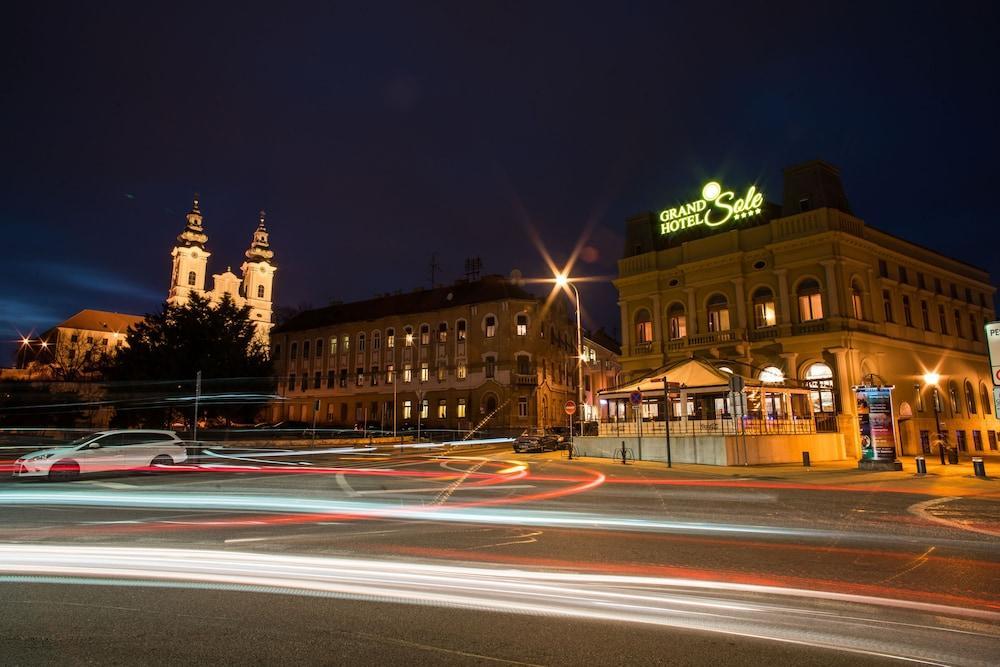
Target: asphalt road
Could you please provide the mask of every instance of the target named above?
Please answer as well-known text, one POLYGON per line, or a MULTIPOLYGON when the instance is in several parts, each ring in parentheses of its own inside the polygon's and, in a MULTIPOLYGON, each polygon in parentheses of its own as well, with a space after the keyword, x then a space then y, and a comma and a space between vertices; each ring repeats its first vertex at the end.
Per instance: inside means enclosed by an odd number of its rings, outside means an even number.
POLYGON ((105 476, 61 484, 38 482, 0 482, 0 585, 7 603, 0 607, 0 650, 11 664, 72 661, 129 662, 138 654, 147 662, 383 662, 576 664, 583 663, 756 663, 783 659, 826 664, 896 656, 941 663, 989 664, 1000 651, 1000 539, 993 531, 999 509, 994 497, 935 497, 906 487, 874 489, 869 485, 789 483, 757 468, 735 478, 703 469, 682 471, 513 453, 504 447, 473 447, 446 452, 412 449, 401 452, 286 453, 228 450, 194 465, 156 474, 105 476))

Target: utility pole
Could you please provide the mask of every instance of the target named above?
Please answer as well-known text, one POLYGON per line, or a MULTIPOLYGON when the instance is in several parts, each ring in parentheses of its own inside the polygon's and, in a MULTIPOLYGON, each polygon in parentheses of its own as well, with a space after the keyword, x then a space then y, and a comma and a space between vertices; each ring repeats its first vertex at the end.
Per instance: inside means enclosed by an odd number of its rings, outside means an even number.
POLYGON ((193 440, 197 441, 198 418, 199 398, 200 400, 201 386, 202 373, 199 369, 196 374, 196 385, 195 390, 194 411, 193 434, 193 440))

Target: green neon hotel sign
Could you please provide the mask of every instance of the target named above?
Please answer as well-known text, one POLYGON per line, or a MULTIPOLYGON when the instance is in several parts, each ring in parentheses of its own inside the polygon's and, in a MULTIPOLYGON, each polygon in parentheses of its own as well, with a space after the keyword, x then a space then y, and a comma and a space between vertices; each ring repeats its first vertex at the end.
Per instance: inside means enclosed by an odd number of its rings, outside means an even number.
POLYGON ((702 187, 702 198, 673 208, 662 210, 659 214, 661 236, 702 225, 712 228, 723 225, 731 220, 740 220, 755 217, 762 213, 764 200, 763 194, 751 185, 743 197, 737 198, 735 191, 723 191, 719 182, 711 181, 702 187))

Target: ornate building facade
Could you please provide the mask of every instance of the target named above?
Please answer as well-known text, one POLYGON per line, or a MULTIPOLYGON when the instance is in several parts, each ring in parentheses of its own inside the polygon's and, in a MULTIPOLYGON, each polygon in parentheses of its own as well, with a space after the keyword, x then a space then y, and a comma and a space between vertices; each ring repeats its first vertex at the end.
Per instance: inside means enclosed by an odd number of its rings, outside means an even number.
POLYGON ((986 271, 872 227, 852 213, 837 170, 821 161, 786 169, 782 204, 769 204, 755 187, 732 192, 711 181, 690 202, 657 212, 638 215, 628 221, 626 248, 617 280, 623 334, 621 363, 626 379, 637 379, 685 358, 702 359, 720 370, 745 375, 766 384, 809 388, 818 427, 835 425, 845 438, 846 456, 859 456, 858 420, 853 386, 867 384, 892 385, 898 444, 902 454, 937 453, 942 442, 964 454, 997 454, 999 426, 984 339, 984 324, 994 319, 994 288, 986 271))
POLYGON ((259 221, 241 267, 242 277, 236 276, 228 266, 225 272, 212 275, 214 285, 210 291, 206 289, 208 259, 212 254, 207 247, 208 237, 205 232, 197 195, 190 211, 186 216, 187 223, 171 253, 172 261, 171 282, 166 301, 172 305, 184 305, 192 294, 198 294, 215 303, 228 293, 240 308, 245 305, 250 307, 250 317, 257 327, 260 339, 265 342, 273 324, 273 280, 277 268, 274 262, 274 253, 269 244, 269 235, 265 225, 265 214, 262 210, 259 215, 259 221))
POLYGON ((302 312, 271 331, 271 351, 283 400, 272 407, 273 420, 313 421, 322 426, 350 427, 365 424, 374 429, 413 428, 419 421, 425 429, 447 429, 466 433, 482 430, 518 433, 526 427, 565 424, 564 403, 576 397, 575 327, 561 298, 546 307, 544 301, 497 275, 445 286, 302 312))

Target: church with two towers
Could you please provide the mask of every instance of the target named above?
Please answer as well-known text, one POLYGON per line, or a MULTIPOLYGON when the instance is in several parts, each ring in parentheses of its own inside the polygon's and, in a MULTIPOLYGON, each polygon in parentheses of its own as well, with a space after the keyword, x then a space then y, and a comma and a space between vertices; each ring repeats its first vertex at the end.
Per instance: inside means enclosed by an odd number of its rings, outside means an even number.
POLYGON ((212 254, 207 248, 208 237, 204 229, 199 200, 196 194, 191 210, 186 216, 187 223, 171 253, 172 261, 171 283, 166 301, 172 305, 184 305, 194 293, 204 297, 215 303, 228 293, 238 306, 249 306, 251 319, 257 327, 260 339, 266 343, 270 329, 273 325, 273 283, 276 266, 273 261, 274 253, 269 244, 269 236, 265 224, 265 213, 261 210, 258 223, 240 269, 243 277, 237 276, 229 266, 224 272, 212 275, 213 282, 212 289, 206 289, 208 261, 212 254))

